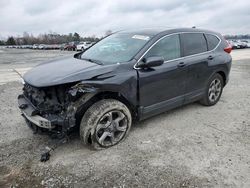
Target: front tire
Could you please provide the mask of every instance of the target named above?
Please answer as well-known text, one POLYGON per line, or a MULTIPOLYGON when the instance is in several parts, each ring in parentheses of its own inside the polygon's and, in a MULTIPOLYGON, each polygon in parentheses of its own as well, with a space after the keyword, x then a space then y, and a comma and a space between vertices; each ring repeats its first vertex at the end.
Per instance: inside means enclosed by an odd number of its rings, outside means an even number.
POLYGON ((206 88, 206 92, 203 98, 200 102, 202 105, 209 106, 215 105, 219 100, 223 91, 224 82, 222 76, 220 74, 216 73, 215 75, 211 77, 206 88))
POLYGON ((80 128, 80 137, 84 144, 88 145, 96 149, 107 148, 113 146, 117 144, 121 141, 127 136, 132 124, 132 119, 131 114, 127 106, 119 101, 112 99, 103 99, 93 104, 85 113, 81 121, 80 128))

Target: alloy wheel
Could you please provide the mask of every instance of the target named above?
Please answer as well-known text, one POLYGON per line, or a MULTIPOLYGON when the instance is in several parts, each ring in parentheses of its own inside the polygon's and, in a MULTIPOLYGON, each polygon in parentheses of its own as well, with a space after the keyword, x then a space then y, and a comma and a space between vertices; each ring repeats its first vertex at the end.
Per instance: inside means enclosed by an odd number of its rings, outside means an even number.
POLYGON ((96 127, 96 139, 98 143, 102 146, 107 147, 117 144, 125 135, 128 128, 128 122, 127 118, 123 112, 114 110, 115 111, 111 111, 105 114, 101 117, 97 126, 96 127))
POLYGON ((214 103, 219 97, 221 93, 222 89, 222 85, 220 80, 216 78, 217 79, 214 79, 211 83, 209 87, 208 94, 208 95, 210 102, 214 103))

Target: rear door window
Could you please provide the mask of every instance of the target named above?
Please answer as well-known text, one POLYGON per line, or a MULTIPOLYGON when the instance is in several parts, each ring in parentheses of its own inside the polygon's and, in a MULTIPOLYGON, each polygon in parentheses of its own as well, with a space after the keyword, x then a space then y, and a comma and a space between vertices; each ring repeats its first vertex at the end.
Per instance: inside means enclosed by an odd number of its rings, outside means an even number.
POLYGON ((182 34, 181 35, 181 39, 183 47, 183 51, 185 57, 186 56, 197 54, 199 53, 206 52, 208 50, 206 40, 203 33, 184 33, 182 34))
POLYGON ((180 58, 181 55, 180 50, 180 46, 179 35, 177 34, 173 34, 175 35, 166 36, 166 37, 162 39, 153 46, 144 57, 151 57, 156 56, 163 57, 164 59, 164 61, 172 60, 178 58, 180 58))
POLYGON ((210 34, 205 34, 207 40, 208 48, 209 51, 215 49, 215 48, 218 44, 220 40, 215 36, 210 34))

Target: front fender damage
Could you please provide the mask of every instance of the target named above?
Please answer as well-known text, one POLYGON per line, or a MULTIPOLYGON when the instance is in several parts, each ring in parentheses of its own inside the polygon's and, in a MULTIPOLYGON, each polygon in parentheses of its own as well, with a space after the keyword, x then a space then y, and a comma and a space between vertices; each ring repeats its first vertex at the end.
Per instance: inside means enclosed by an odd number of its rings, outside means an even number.
POLYGON ((63 143, 66 143, 69 139, 67 135, 68 130, 76 125, 76 114, 78 109, 95 95, 98 91, 98 89, 92 86, 91 86, 84 84, 80 83, 70 88, 67 93, 69 102, 66 109, 65 114, 64 112, 65 117, 64 121, 64 125, 61 130, 61 132, 56 135, 60 135, 59 140, 54 143, 53 146, 46 146, 44 151, 41 154, 40 162, 45 162, 49 160, 51 155, 52 150, 53 151, 59 146, 63 143))
POLYGON ((82 84, 84 83, 79 83, 72 87, 71 88, 68 92, 70 102, 67 108, 66 113, 66 117, 67 119, 71 119, 71 123, 69 123, 70 127, 71 127, 75 126, 76 122, 76 114, 77 112, 81 107, 83 105, 88 101, 95 95, 98 93, 99 89, 90 85, 82 84))
POLYGON ((85 94, 96 93, 97 93, 98 89, 90 85, 85 84, 81 83, 77 84, 72 87, 71 88, 68 92, 69 95, 71 100, 74 101, 75 101, 85 94))

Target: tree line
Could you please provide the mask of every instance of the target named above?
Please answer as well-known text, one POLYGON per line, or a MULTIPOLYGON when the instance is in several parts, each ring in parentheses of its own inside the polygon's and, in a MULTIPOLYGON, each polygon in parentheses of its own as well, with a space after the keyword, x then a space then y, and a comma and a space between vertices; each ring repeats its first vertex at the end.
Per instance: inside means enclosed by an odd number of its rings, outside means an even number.
MULTIPOLYGON (((96 42, 100 40, 100 38, 99 38, 94 35, 88 37, 84 37, 80 36, 77 32, 66 34, 60 34, 53 32, 42 34, 37 35, 39 36, 33 36, 33 34, 29 34, 28 32, 24 32, 22 37, 19 37, 9 36, 6 41, 0 40, 0 45, 24 45, 43 44, 58 44, 67 43, 75 41, 87 41, 96 42)), ((250 34, 246 34, 244 35, 225 35, 223 36, 227 39, 250 39, 250 34)), ((108 30, 105 32, 105 36, 112 34, 112 30, 108 30)))
POLYGON ((9 36, 6 41, 0 41, 0 45, 24 45, 43 44, 58 44, 67 43, 75 41, 87 41, 96 42, 101 39, 99 38, 94 35, 87 37, 81 37, 77 32, 73 33, 66 34, 50 33, 40 34, 37 36, 33 36, 33 34, 29 34, 28 32, 24 32, 22 37, 19 37, 9 36))

